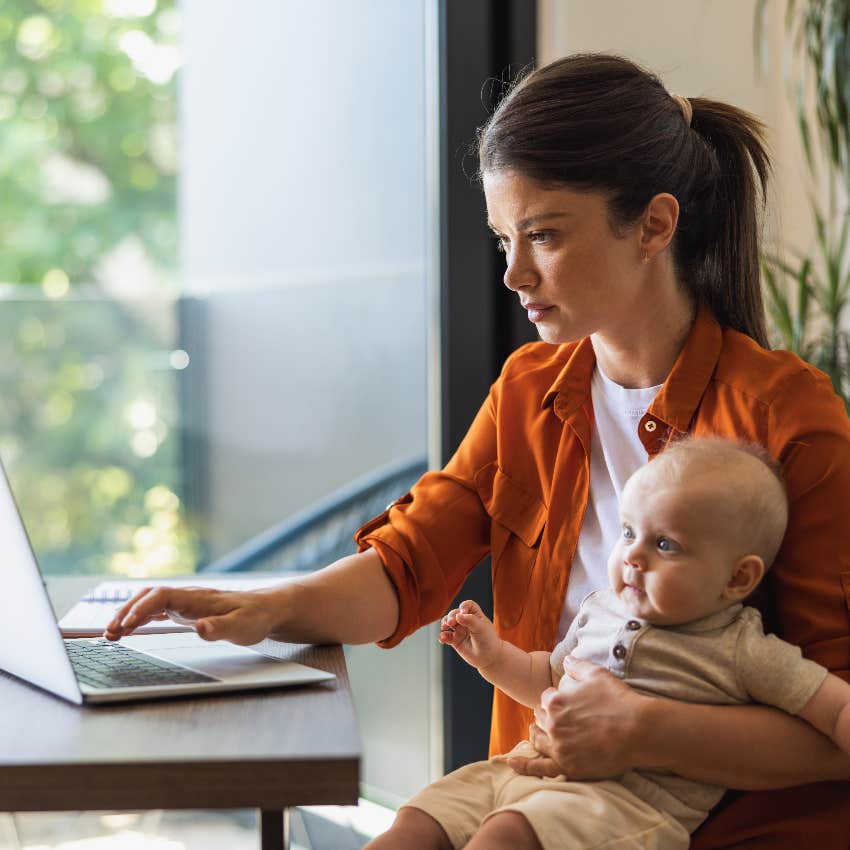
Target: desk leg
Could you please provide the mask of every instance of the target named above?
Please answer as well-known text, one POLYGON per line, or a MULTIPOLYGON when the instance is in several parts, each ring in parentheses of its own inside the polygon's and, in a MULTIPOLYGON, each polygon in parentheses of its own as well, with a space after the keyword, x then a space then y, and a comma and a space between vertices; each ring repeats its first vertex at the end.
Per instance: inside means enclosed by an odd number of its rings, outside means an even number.
POLYGON ((260 841, 261 850, 290 850, 290 812, 288 808, 281 810, 260 810, 260 841))

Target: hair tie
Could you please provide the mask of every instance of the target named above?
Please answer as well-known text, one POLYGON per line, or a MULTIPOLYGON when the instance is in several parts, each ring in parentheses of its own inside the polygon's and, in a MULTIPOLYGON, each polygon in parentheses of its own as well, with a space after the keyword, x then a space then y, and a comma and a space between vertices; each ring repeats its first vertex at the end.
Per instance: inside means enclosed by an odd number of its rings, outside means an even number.
POLYGON ((675 94, 670 96, 676 103, 682 111, 685 122, 687 126, 690 126, 693 112, 692 106, 688 98, 675 94))

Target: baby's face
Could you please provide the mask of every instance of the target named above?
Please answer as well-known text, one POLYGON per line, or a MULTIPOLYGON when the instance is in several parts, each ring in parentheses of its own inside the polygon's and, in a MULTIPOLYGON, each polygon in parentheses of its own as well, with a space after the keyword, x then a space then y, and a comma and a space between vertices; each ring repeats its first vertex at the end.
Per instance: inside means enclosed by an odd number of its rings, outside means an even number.
POLYGON ((737 560, 736 554, 723 528, 728 525, 723 516, 721 482, 714 476, 705 476, 691 483, 676 483, 659 474, 649 465, 632 477, 623 491, 620 507, 621 535, 610 556, 608 564, 609 580, 613 590, 635 616, 657 625, 683 624, 720 611, 733 601, 724 595, 737 560))

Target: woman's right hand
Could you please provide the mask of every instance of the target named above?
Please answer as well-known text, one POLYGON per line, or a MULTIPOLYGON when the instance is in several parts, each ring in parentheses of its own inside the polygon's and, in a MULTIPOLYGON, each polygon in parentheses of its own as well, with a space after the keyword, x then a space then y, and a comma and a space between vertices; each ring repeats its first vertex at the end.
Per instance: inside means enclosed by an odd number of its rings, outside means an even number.
POLYGON ((441 621, 440 642, 452 646, 463 659, 480 670, 490 667, 497 661, 502 642, 493 624, 476 602, 466 599, 459 607, 451 610, 441 621))
POLYGON ((260 642, 274 630, 278 613, 274 595, 276 588, 253 591, 226 591, 196 587, 179 588, 163 587, 147 587, 139 591, 119 609, 104 631, 104 637, 109 640, 117 640, 151 621, 171 619, 191 625, 202 639, 210 641, 225 640, 241 645, 251 645, 260 642))

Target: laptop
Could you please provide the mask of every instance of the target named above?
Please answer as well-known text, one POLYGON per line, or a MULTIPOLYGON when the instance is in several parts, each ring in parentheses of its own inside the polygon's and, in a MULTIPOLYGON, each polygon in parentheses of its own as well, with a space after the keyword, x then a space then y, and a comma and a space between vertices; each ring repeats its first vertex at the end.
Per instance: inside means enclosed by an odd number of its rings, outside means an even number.
POLYGON ((145 700, 195 694, 262 689, 334 680, 334 675, 293 662, 273 659, 273 642, 267 641, 250 648, 222 642, 206 643, 193 632, 126 637, 116 644, 102 639, 62 639, 50 599, 3 466, 0 461, 0 669, 78 705, 145 700))

